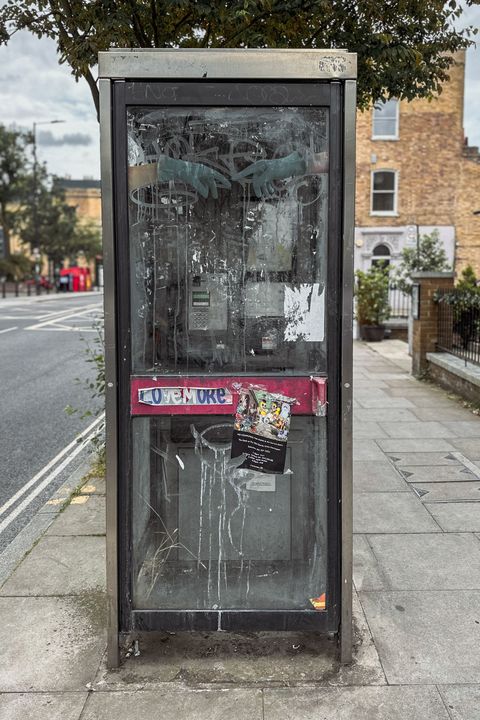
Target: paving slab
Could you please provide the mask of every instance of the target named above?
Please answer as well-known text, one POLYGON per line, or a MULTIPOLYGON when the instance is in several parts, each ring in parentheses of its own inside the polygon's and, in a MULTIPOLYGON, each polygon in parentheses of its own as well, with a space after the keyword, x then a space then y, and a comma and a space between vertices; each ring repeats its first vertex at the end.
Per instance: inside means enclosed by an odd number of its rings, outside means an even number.
POLYGON ((449 438, 452 434, 442 423, 433 421, 427 422, 418 421, 416 422, 381 422, 380 427, 392 438, 413 438, 417 439, 422 438, 449 438))
POLYGON ((400 452, 410 453, 413 452, 443 452, 448 453, 456 450, 452 442, 442 438, 425 438, 421 439, 399 438, 389 438, 385 439, 379 439, 377 443, 380 448, 385 452, 389 454, 396 454, 400 452))
POLYGON ((368 376, 369 377, 376 380, 387 381, 393 379, 402 379, 406 377, 405 371, 400 369, 399 368, 397 372, 391 365, 387 368, 381 368, 369 367, 368 376))
POLYGON ((87 589, 98 588, 102 590, 105 586, 105 537, 50 537, 44 536, 6 582, 0 592, 0 596, 67 595, 83 593, 87 589))
POLYGON ((479 438, 477 442, 480 444, 480 418, 466 421, 444 421, 442 416, 442 423, 449 431, 451 435, 462 439, 471 438, 479 438))
POLYGON ((353 415, 354 423, 355 421, 364 422, 405 422, 410 421, 414 422, 418 420, 411 410, 403 408, 388 408, 360 409, 354 410, 353 415))
POLYGON ((354 535, 353 540, 353 580, 357 592, 365 591, 382 590, 388 589, 382 570, 365 535, 354 535))
POLYGON ((440 528, 435 522, 420 501, 413 493, 397 492, 377 492, 373 493, 356 493, 353 511, 354 519, 353 523, 354 533, 406 533, 441 532, 440 528))
POLYGON ((457 403, 454 399, 449 399, 445 392, 431 388, 424 390, 421 387, 407 386, 405 388, 399 387, 389 387, 389 389, 383 391, 393 399, 405 399, 411 402, 413 407, 424 408, 442 408, 447 410, 459 407, 457 403))
POLYGON ((364 612, 357 593, 354 588, 352 598, 353 620, 353 662, 348 665, 340 665, 337 674, 332 675, 327 685, 363 686, 368 685, 386 685, 386 679, 364 612))
POLYGON ((379 462, 353 462, 353 488, 355 493, 360 492, 408 492, 409 488, 406 482, 391 464, 386 461, 379 462))
POLYGON ((387 436, 385 432, 381 429, 378 423, 369 421, 368 422, 355 420, 354 417, 353 424, 353 437, 356 439, 367 439, 386 438, 387 436))
POLYGON ((439 409, 434 407, 420 407, 416 408, 412 411, 419 420, 426 421, 433 421, 440 420, 443 424, 447 421, 469 421, 472 416, 472 412, 465 408, 454 405, 451 407, 443 407, 439 409))
POLYGON ((425 503, 425 507, 427 508, 441 528, 446 532, 480 532, 480 502, 450 502, 448 503, 425 503))
POLYGON ((354 391, 357 391, 363 389, 370 389, 374 388, 379 389, 388 389, 388 385, 384 382, 379 380, 376 383, 373 379, 368 379, 364 376, 356 377, 354 376, 353 381, 354 391))
POLYGON ((88 480, 86 484, 80 489, 84 493, 88 492, 97 495, 106 495, 106 481, 104 477, 100 478, 92 478, 88 480))
MULTIPOLYGON (((367 541, 372 553, 363 555, 365 564, 371 563, 365 572, 374 579, 376 574, 383 579, 385 590, 455 590, 480 589, 480 541, 472 534, 424 534, 403 535, 369 535, 367 541)), ((376 587, 369 587, 367 582, 361 590, 380 589, 376 587)))
POLYGON ((388 454, 388 458, 396 467, 424 465, 436 466, 441 465, 458 465, 458 459, 447 452, 399 452, 388 454))
POLYGON ((454 502, 463 501, 470 502, 475 501, 480 502, 480 480, 468 482, 453 482, 417 483, 412 483, 411 487, 421 499, 424 503, 456 501, 454 502))
POLYGON ((459 450, 473 460, 480 460, 480 440, 476 438, 452 438, 451 443, 455 448, 455 449, 459 450))
POLYGON ((451 717, 451 720, 477 720, 480 716, 480 685, 443 685, 438 688, 451 717))
POLYGON ((0 597, 0 614, 2 621, 0 628, 0 645, 2 649, 2 662, 0 666, 0 692, 31 692, 84 691, 87 683, 93 681, 105 647, 106 602, 104 594, 84 592, 82 596, 65 598, 51 597, 0 597))
POLYGON ((449 716, 438 691, 433 687, 384 687, 306 689, 300 688, 265 689, 264 694, 264 720, 277 720, 281 719, 300 720, 449 720, 449 716))
POLYGON ((366 409, 373 408, 403 408, 410 409, 416 407, 409 399, 402 397, 395 398, 386 393, 381 395, 372 393, 371 395, 364 391, 360 391, 356 392, 354 388, 355 398, 360 405, 362 407, 366 409))
POLYGON ((420 390, 424 390, 424 387, 417 379, 410 375, 406 376, 403 376, 399 379, 391 379, 384 381, 387 386, 391 388, 404 388, 408 389, 417 388, 420 390))
POLYGON ((92 494, 91 496, 85 495, 81 497, 87 497, 86 502, 70 504, 58 517, 48 530, 47 535, 67 536, 72 535, 80 536, 85 535, 100 535, 105 534, 105 518, 106 508, 105 497, 100 495, 92 494))
POLYGON ((79 720, 84 705, 87 697, 87 692, 56 693, 0 693, 0 720, 52 720, 79 720))
POLYGON ((451 591, 361 592, 360 597, 388 682, 394 684, 476 683, 480 675, 480 590, 457 590, 451 591))
POLYGON ((353 457, 354 461, 363 462, 379 461, 384 463, 385 459, 385 456, 375 440, 371 439, 356 439, 354 436, 353 441, 353 457))
POLYGON ((479 479, 470 470, 460 463, 454 464, 449 465, 433 466, 401 466, 400 471, 404 478, 410 483, 415 483, 458 482, 473 481, 479 479))
POLYGON ((91 694, 87 701, 82 720, 112 720, 112 718, 148 718, 154 720, 227 720, 263 720, 263 702, 261 690, 249 689, 191 689, 180 686, 176 688, 167 688, 160 690, 147 690, 115 692, 99 692, 91 694))

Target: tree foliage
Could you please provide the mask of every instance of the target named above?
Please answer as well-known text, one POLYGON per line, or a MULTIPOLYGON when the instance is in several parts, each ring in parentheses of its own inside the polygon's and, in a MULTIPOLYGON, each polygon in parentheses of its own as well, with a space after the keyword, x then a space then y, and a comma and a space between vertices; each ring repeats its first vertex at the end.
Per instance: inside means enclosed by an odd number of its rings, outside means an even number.
POLYGON ((71 263, 75 263, 79 254, 84 254, 87 260, 92 259, 96 254, 101 253, 101 240, 99 228, 90 223, 82 222, 77 215, 76 208, 66 202, 64 190, 58 182, 49 178, 44 167, 37 170, 37 181, 36 204, 28 203, 19 210, 21 217, 19 233, 22 243, 35 247, 55 265, 60 265, 64 259, 69 259, 71 263))
MULTIPOLYGON (((69 64, 75 77, 87 80, 98 111, 98 91, 94 75, 98 52, 112 47, 151 48, 345 48, 358 54, 358 99, 360 108, 382 97, 428 97, 440 91, 453 61, 451 53, 468 46, 475 29, 457 30, 453 24, 463 13, 457 0, 389 0, 380 3, 375 0, 343 1, 335 0, 173 0, 6 0, 0 11, 0 42, 6 43, 13 33, 25 28, 38 37, 48 36, 56 41, 61 62, 69 64)), ((479 0, 466 0, 464 6, 478 4, 479 0)))
POLYGON ((457 283, 456 288, 459 290, 476 293, 480 293, 480 282, 476 275, 472 265, 468 265, 462 270, 460 278, 457 283))
POLYGON ((4 277, 8 280, 13 281, 20 281, 32 274, 33 266, 32 260, 23 254, 15 253, 6 258, 0 258, 0 276, 4 277))
POLYGON ((35 174, 28 147, 34 140, 31 133, 9 129, 0 124, 0 225, 4 232, 7 264, 4 268, 6 274, 14 279, 18 279, 27 273, 29 261, 19 263, 19 255, 10 255, 10 241, 12 233, 17 235, 22 243, 32 249, 36 247, 54 264, 59 265, 66 257, 75 262, 79 253, 83 253, 88 261, 101 252, 101 238, 99 228, 92 223, 82 222, 79 218, 76 209, 66 202, 64 189, 48 174, 45 165, 37 165, 35 174))
POLYGON ((431 234, 424 234, 419 238, 417 247, 407 247, 402 250, 400 263, 395 269, 392 279, 396 287, 409 295, 411 292, 412 281, 411 277, 413 272, 446 271, 452 269, 448 263, 445 251, 440 242, 438 230, 433 230, 431 234))
POLYGON ((0 124, 0 226, 3 230, 4 237, 5 257, 9 258, 11 251, 10 245, 11 235, 16 229, 18 218, 17 208, 25 199, 26 188, 28 184, 28 145, 32 143, 32 134, 12 129, 8 129, 0 124))
POLYGON ((372 266, 368 271, 357 270, 355 273, 355 317, 360 325, 381 325, 387 320, 390 315, 389 297, 389 267, 372 266))

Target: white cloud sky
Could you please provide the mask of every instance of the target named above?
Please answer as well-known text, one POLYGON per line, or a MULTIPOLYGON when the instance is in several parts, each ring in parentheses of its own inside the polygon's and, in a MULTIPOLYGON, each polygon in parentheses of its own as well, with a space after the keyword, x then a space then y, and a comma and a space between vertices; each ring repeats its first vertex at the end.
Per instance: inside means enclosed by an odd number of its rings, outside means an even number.
MULTIPOLYGON (((83 79, 76 83, 67 66, 58 65, 55 42, 47 38, 39 39, 24 31, 15 34, 7 46, 0 46, 0 122, 6 125, 14 124, 25 129, 31 129, 34 122, 42 122, 57 119, 64 120, 64 124, 42 125, 37 130, 39 140, 47 140, 46 144, 39 142, 37 148, 39 160, 46 161, 50 172, 62 176, 99 178, 99 130, 93 103, 88 86, 83 79), (58 144, 64 135, 78 138, 76 143, 58 144), (85 136, 92 139, 88 145, 85 136), (77 141, 83 137, 84 142, 77 141)), ((480 39, 478 48, 467 51, 464 122, 465 132, 471 145, 480 145, 480 39)), ((467 8, 462 18, 462 25, 471 24, 480 28, 480 7, 467 8)))
POLYGON ((37 153, 40 162, 46 161, 49 172, 61 176, 68 175, 75 178, 91 177, 98 178, 100 173, 99 152, 99 130, 92 98, 87 83, 82 79, 76 83, 67 65, 58 65, 55 42, 47 38, 39 39, 25 31, 14 34, 7 46, 0 46, 0 123, 7 125, 14 124, 20 128, 31 130, 34 122, 40 123, 52 120, 64 120, 63 124, 41 125, 37 128, 37 153), (63 136, 90 137, 90 144, 52 144, 59 141, 63 136), (48 145, 41 142, 47 140, 48 145))

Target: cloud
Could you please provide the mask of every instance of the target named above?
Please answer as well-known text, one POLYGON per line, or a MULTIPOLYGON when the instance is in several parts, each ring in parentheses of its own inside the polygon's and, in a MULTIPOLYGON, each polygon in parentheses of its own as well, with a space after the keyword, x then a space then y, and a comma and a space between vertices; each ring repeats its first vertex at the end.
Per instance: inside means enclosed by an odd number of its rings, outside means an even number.
POLYGON ((55 136, 51 131, 39 131, 37 134, 37 143, 40 145, 52 147, 57 146, 69 145, 76 146, 82 146, 91 145, 93 142, 92 136, 87 134, 78 132, 76 133, 67 133, 61 136, 55 136))

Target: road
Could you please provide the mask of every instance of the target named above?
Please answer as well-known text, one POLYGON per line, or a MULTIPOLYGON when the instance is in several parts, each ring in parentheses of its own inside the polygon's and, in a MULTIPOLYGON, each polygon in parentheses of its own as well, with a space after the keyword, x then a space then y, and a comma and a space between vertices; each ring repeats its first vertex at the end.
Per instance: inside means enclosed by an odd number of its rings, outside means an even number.
POLYGON ((85 458, 92 445, 82 451, 76 437, 92 424, 95 418, 81 418, 82 412, 92 407, 89 390, 83 385, 85 380, 95 376, 95 366, 87 361, 87 343, 92 343, 97 334, 95 326, 102 317, 103 297, 97 293, 0 299, 0 382, 1 392, 0 415, 0 553, 7 546, 45 502, 85 458), (64 411, 68 404, 80 411, 70 416, 64 411))

